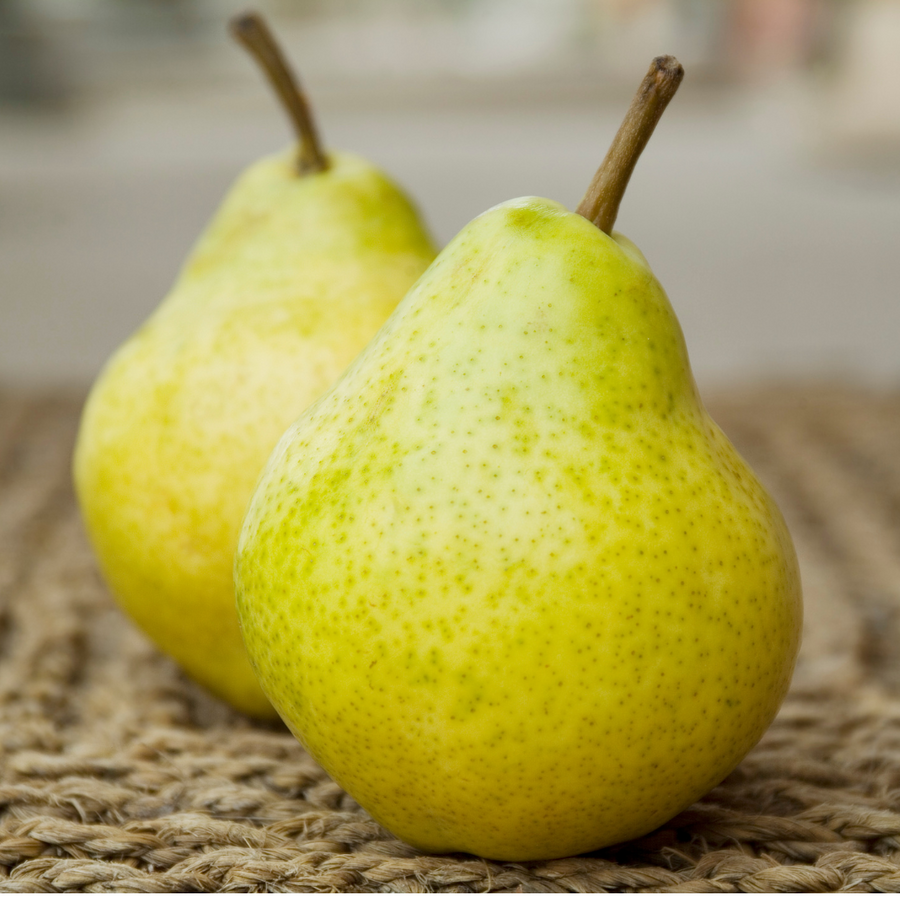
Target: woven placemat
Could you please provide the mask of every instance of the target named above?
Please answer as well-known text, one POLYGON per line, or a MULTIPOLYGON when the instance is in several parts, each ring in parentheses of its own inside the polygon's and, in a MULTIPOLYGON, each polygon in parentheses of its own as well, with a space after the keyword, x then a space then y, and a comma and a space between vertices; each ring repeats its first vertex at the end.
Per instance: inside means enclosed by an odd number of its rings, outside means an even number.
POLYGON ((262 726, 233 713, 192 685, 122 617, 99 580, 73 501, 69 476, 70 454, 80 407, 79 399, 0 393, 0 889, 7 891, 641 891, 900 891, 900 392, 796 385, 721 395, 709 404, 715 416, 778 499, 793 531, 803 571, 806 599, 804 646, 790 697, 766 737, 731 777, 670 824, 641 840, 583 857, 523 864, 502 864, 462 855, 426 856, 391 838, 330 780, 281 726, 262 726))

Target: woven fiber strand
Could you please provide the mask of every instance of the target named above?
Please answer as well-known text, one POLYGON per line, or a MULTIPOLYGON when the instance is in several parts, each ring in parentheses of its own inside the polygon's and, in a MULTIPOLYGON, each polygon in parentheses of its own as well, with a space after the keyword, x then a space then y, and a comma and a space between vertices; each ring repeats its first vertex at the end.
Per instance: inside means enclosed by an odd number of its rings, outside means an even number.
POLYGON ((70 489, 70 459, 80 400, 0 392, 0 889, 7 891, 686 891, 900 891, 900 393, 818 386, 763 389, 720 396, 710 405, 715 416, 776 496, 791 526, 803 570, 807 609, 803 649, 790 697, 764 740, 723 784, 660 830, 637 841, 584 857, 507 865, 462 855, 426 856, 390 837, 333 783, 281 726, 263 726, 237 715, 193 686, 123 618, 99 581, 70 489))

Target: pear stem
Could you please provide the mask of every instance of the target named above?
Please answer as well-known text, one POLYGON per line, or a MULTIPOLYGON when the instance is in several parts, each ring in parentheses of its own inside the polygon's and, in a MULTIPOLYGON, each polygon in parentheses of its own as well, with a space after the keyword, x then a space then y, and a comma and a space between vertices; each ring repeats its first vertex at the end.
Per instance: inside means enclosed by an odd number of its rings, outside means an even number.
POLYGON ((232 36, 248 50, 266 74, 287 111, 299 140, 297 167, 301 174, 323 171, 329 166, 320 143, 308 101, 264 19, 257 12, 249 11, 234 16, 228 24, 232 36))
POLYGON ((625 190, 638 159, 669 102, 677 90, 685 72, 674 56, 660 56, 653 60, 609 149, 576 212, 591 221, 606 234, 611 234, 625 190))

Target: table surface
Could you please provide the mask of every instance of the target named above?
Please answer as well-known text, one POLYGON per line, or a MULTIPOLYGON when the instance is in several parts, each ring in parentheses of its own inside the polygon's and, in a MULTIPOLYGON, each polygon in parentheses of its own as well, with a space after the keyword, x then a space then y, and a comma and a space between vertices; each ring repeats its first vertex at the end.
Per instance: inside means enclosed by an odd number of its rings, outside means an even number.
POLYGON ((801 561, 806 603, 804 641, 791 694, 770 731, 734 773, 700 802, 648 837, 584 857, 526 864, 501 864, 461 855, 427 857, 384 832, 335 785, 281 726, 260 726, 209 698, 148 644, 115 607, 96 572, 71 491, 69 469, 81 398, 0 392, 0 890, 218 891, 222 890, 371 891, 596 891, 600 890, 765 891, 900 890, 900 455, 900 393, 812 383, 745 390, 712 398, 710 410, 776 497, 790 525, 801 561))

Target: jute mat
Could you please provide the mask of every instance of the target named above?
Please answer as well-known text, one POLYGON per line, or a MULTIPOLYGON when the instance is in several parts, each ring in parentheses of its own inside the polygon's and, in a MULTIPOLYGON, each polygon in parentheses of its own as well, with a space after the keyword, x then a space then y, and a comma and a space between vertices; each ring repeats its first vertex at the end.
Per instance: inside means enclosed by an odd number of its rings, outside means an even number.
POLYGON ((506 865, 462 855, 426 856, 395 840, 367 817, 310 759, 285 729, 244 720, 191 685, 118 612, 98 578, 70 490, 69 461, 80 404, 76 399, 0 393, 0 889, 7 891, 702 891, 900 891, 900 393, 799 385, 721 395, 709 404, 716 417, 779 500, 794 534, 804 575, 806 602, 804 647, 791 695, 769 733, 732 776, 686 812, 645 839, 579 858, 506 865))

